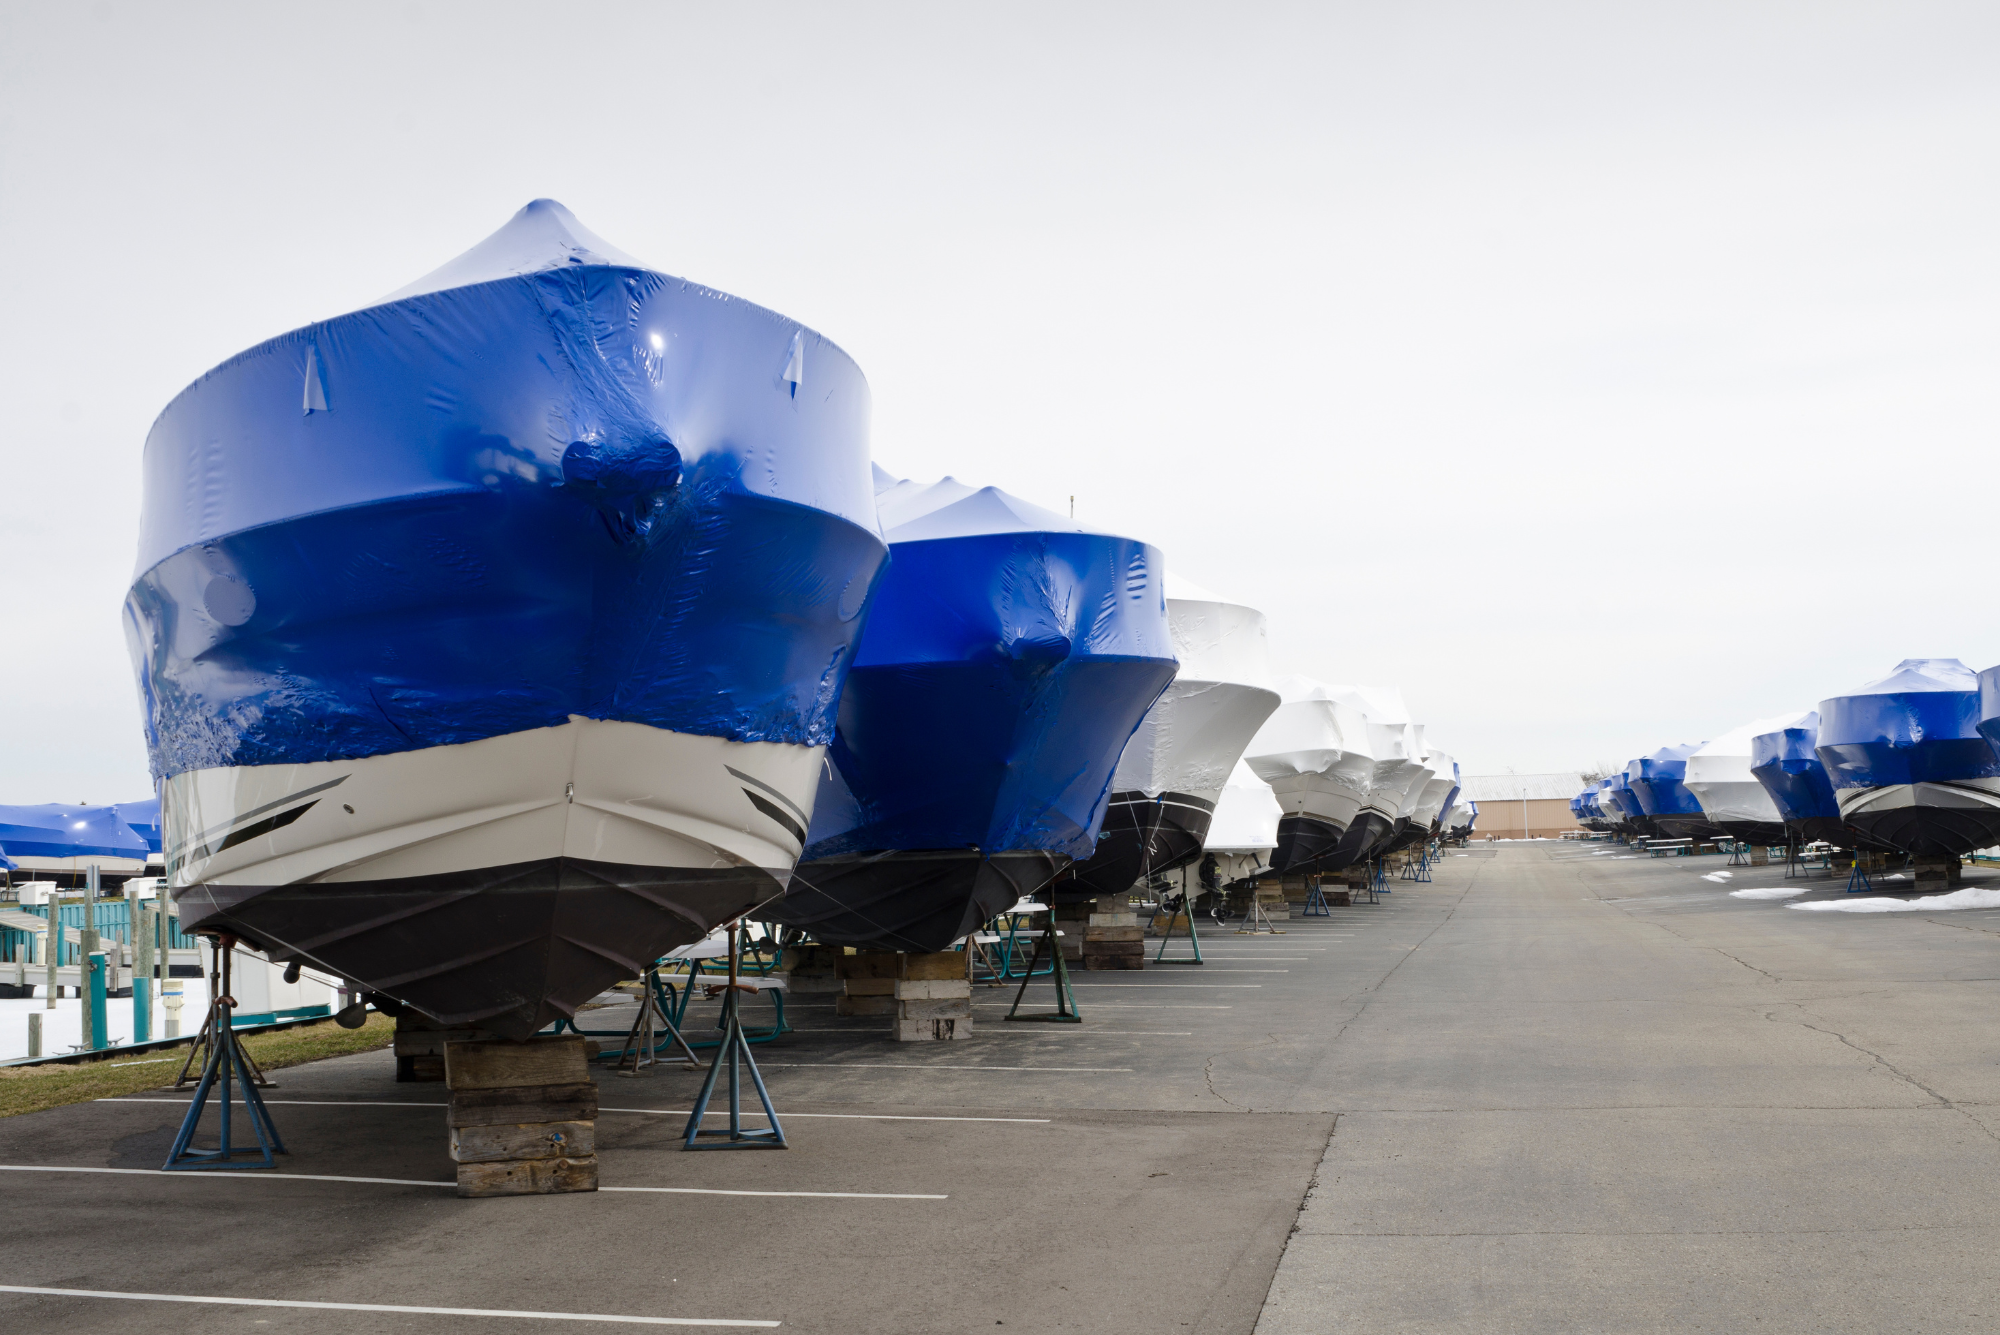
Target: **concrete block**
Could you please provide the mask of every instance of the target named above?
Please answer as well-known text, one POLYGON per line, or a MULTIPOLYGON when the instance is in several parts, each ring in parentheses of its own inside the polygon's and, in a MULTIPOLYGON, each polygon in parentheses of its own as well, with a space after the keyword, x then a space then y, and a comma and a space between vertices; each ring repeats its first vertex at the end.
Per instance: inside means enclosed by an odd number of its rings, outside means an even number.
POLYGON ((959 978, 944 980, 896 980, 893 995, 900 999, 919 1000, 970 998, 971 986, 969 979, 959 978))
POLYGON ((899 1002, 896 1017, 899 1021, 925 1021, 941 1019, 971 1019, 972 1015, 970 997, 965 998, 904 1000, 899 1002))
POLYGON ((597 1159, 592 1156, 573 1159, 568 1158, 460 1163, 457 1169, 457 1194, 462 1197, 481 1197, 559 1193, 598 1190, 597 1159))
POLYGON ((1130 912, 1092 912, 1088 918, 1088 927, 1128 927, 1137 925, 1138 921, 1137 914, 1130 912))
POLYGON ((574 1121, 453 1127, 450 1132, 450 1154, 459 1163, 497 1162, 521 1160, 594 1157, 594 1121, 574 1121))

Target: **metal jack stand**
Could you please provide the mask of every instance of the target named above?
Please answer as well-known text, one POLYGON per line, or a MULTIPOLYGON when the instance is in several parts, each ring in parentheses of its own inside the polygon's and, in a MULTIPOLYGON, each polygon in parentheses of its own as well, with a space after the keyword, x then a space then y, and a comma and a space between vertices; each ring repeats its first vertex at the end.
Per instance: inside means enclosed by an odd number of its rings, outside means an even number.
POLYGON ((1384 894, 1391 893, 1385 867, 1385 859, 1379 857, 1372 860, 1372 884, 1384 894))
POLYGON ((1037 938, 1030 962, 1005 1021, 1064 1023, 1083 1023, 1074 998, 1065 961, 1058 941, 1054 916, 1051 912, 1043 934, 1037 938), (1018 1014, 1027 987, 1034 976, 1045 946, 1053 958, 1053 979, 1056 990, 1057 1009, 1054 1013, 1018 1014))
POLYGON ((1301 916, 1332 916, 1329 908, 1323 896, 1319 876, 1308 877, 1308 889, 1306 901, 1301 916))
POLYGON ((729 924, 729 971, 724 993, 723 1038, 693 1107, 685 1130, 684 1150, 717 1149, 788 1148, 783 1130, 742 1029, 738 1002, 743 991, 755 991, 739 984, 741 955, 741 920, 729 924), (725 1062, 729 1071, 729 1128, 704 1131, 702 1123, 725 1062), (769 1125, 767 1130, 744 1130, 742 1123, 740 1066, 748 1066, 749 1076, 769 1125), (713 1138, 704 1144, 703 1137, 713 1138))
POLYGON ((1258 900, 1253 889, 1243 925, 1236 929, 1237 934, 1285 934, 1285 930, 1276 928, 1258 900))
POLYGON ((211 973, 211 1001, 204 1031, 181 1071, 184 1080, 197 1053, 205 1043, 207 1055, 192 1100, 162 1169, 167 1170, 223 1169, 241 1166, 275 1167, 275 1154, 287 1154, 259 1092, 259 1085, 269 1085, 234 1035, 231 1012, 237 1003, 229 993, 234 937, 214 938, 215 965, 211 973), (219 1146, 201 1150, 190 1145, 211 1091, 219 1092, 219 1146), (246 1110, 258 1143, 256 1148, 232 1144, 233 1086, 240 1082, 246 1110), (262 1163, 241 1164, 241 1156, 260 1156, 262 1163))
POLYGON ((1183 869, 1181 897, 1178 910, 1169 910, 1167 930, 1162 936, 1159 950, 1153 964, 1198 965, 1203 964, 1195 921, 1193 898, 1187 891, 1185 869, 1183 869), (1193 949, 1192 958, 1166 959, 1165 952, 1174 935, 1176 919, 1186 917, 1188 938, 1193 949))
POLYGON ((1853 859, 1850 876, 1846 885, 1846 893, 1852 894, 1861 893, 1872 893, 1873 887, 1866 871, 1863 852, 1857 851, 1853 855, 1853 859))
POLYGON ((642 978, 639 1009, 614 1069, 615 1073, 622 1076, 637 1076, 643 1067, 660 1064, 659 1049, 663 1046, 678 1046, 685 1055, 684 1068, 688 1070, 700 1069, 701 1063, 670 1016, 660 997, 663 987, 656 967, 649 967, 642 978), (658 1036, 658 1027, 664 1027, 667 1039, 658 1036))

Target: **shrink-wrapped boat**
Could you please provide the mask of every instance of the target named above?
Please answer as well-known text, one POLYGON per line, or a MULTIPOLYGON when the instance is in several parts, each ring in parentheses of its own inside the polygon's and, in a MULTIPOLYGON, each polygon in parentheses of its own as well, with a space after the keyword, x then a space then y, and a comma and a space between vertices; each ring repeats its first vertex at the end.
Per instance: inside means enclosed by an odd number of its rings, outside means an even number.
POLYGON ((1785 817, 1752 768, 1755 737, 1795 724, 1797 715, 1756 720, 1729 731, 1703 745, 1687 757, 1683 781, 1711 825, 1744 842, 1769 845, 1787 841, 1785 817))
POLYGON ((124 876, 145 874, 149 857, 154 853, 143 834, 134 829, 125 812, 143 816, 141 805, 105 806, 42 804, 22 806, 0 806, 0 851, 26 876, 80 877, 94 864, 101 872, 124 876))
POLYGON ((1956 659, 1906 659, 1886 677, 1820 702, 1816 751, 1833 786, 1842 820, 1870 837, 1922 858, 1950 858, 2000 843, 2000 755, 1982 731, 1981 680, 1956 659))
POLYGON ((1751 738, 1751 772, 1763 786, 1783 820, 1791 840, 1800 844, 1822 841, 1844 848, 1879 852, 1900 851, 1884 841, 1866 835, 1842 819, 1834 789, 1816 749, 1819 729, 1818 711, 1807 712, 1773 721, 1773 726, 1751 738))
POLYGON ((1062 872, 1049 891, 1061 901, 1125 892, 1150 877, 1182 866, 1200 857, 1218 798, 1252 737, 1279 704, 1264 614, 1209 592, 1168 572, 1165 583, 1167 616, 1178 664, 1176 675, 1127 742, 1117 764, 1103 826, 1091 856, 1062 872))
POLYGON ((880 519, 892 553, 848 676, 802 863, 783 897, 761 912, 769 921, 806 930, 822 943, 915 952, 941 951, 1002 909, 1043 888, 1070 861, 1090 856, 1103 823, 1112 775, 1122 750, 1177 668, 1166 614, 1160 552, 1144 542, 1091 529, 990 487, 977 490, 950 478, 928 485, 900 482, 881 476, 880 519))
POLYGON ((1201 887, 1212 890, 1251 879, 1270 868, 1284 811, 1270 785, 1256 775, 1245 760, 1237 761, 1216 803, 1214 816, 1205 835, 1201 863, 1201 887))
POLYGON ((586 231, 560 204, 539 199, 461 258, 373 304, 265 341, 206 373, 165 408, 147 439, 138 573, 125 609, 163 811, 168 876, 186 929, 229 932, 281 959, 305 961, 453 1024, 524 1037, 677 946, 781 893, 801 849, 852 648, 885 548, 877 527, 867 459, 868 386, 852 359, 818 334, 772 311, 650 268, 586 231))
POLYGON ((1336 852, 1360 816, 1375 776, 1376 765, 1365 714, 1353 705, 1351 690, 1293 675, 1278 682, 1281 703, 1252 738, 1243 757, 1255 774, 1270 786, 1282 809, 1272 870, 1300 874, 1320 869, 1336 852))
POLYGON ((1693 793, 1689 791, 1684 782, 1688 757, 1706 743, 1682 743, 1630 761, 1626 771, 1630 790, 1641 811, 1659 831, 1671 838, 1713 838, 1724 833, 1707 818, 1693 793))

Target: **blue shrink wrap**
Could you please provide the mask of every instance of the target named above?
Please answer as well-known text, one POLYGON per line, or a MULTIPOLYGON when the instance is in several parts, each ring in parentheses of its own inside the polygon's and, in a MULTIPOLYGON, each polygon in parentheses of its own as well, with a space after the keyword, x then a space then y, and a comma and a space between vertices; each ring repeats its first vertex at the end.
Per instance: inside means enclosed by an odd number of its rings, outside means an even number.
POLYGON ((1924 858, 1951 858, 2000 841, 2000 756, 1981 729, 1981 681, 1955 659, 1906 659, 1887 676, 1820 702, 1816 752, 1825 768, 1843 819, 1866 835, 1924 858))
POLYGON ((823 942, 934 951, 1093 850, 1118 756, 1146 712, 1173 678, 1176 664, 1166 616, 1161 554, 1147 543, 1096 531, 991 488, 974 489, 948 478, 927 488, 882 477, 881 509, 893 558, 879 588, 840 703, 838 724, 802 863, 777 918, 810 928, 823 942))

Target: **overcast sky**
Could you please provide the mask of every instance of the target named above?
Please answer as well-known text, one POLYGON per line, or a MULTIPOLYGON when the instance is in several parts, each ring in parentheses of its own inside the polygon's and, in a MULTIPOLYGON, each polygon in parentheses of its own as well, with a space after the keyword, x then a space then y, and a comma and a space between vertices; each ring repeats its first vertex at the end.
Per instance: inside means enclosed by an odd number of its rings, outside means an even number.
POLYGON ((1267 612, 1283 668, 1339 682, 1392 683, 1469 773, 1585 767, 1803 707, 1918 655, 2000 663, 1988 496, 2000 410, 2000 10, 1988 3, 1167 5, 71 4, 0 2, 0 626, 0 802, 128 800, 150 792, 119 607, 133 573, 140 449, 157 411, 206 368, 272 335, 369 302, 470 247, 534 196, 557 197, 605 239, 656 266, 778 309, 844 345, 872 382, 876 460, 898 475, 988 483, 1160 546, 1177 572, 1267 612))

